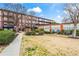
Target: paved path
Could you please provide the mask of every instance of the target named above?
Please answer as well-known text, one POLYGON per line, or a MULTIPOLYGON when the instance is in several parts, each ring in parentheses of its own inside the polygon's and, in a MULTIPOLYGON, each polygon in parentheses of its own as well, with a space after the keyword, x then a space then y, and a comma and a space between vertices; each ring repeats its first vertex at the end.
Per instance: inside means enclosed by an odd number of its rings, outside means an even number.
POLYGON ((4 49, 0 55, 1 56, 19 56, 20 49, 21 41, 23 33, 19 33, 19 34, 15 39, 9 46, 4 49))

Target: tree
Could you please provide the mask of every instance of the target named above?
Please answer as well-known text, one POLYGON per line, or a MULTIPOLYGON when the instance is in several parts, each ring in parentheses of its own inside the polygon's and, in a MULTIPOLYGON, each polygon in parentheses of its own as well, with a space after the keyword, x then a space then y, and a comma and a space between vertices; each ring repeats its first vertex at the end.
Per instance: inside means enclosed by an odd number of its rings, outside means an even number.
POLYGON ((59 24, 54 21, 52 21, 53 26, 55 24, 59 24))
POLYGON ((35 15, 37 13, 33 11, 29 11, 29 12, 26 13, 30 15, 35 15))
POLYGON ((5 6, 3 7, 4 9, 13 11, 22 13, 30 15, 34 15, 37 14, 33 11, 29 11, 28 13, 26 6, 25 8, 22 4, 18 3, 4 3, 3 5, 5 6))
POLYGON ((67 15, 65 19, 65 20, 69 21, 68 20, 74 24, 74 28, 73 31, 74 29, 72 36, 73 34, 74 39, 76 36, 76 29, 78 28, 76 28, 79 21, 79 4, 67 4, 66 8, 65 9, 66 13, 67 11, 66 15, 67 15), (67 18, 67 16, 68 16, 68 17, 67 18))
POLYGON ((16 3, 4 3, 3 5, 5 6, 2 8, 9 10, 22 13, 26 14, 27 12, 27 8, 25 8, 22 4, 16 3))

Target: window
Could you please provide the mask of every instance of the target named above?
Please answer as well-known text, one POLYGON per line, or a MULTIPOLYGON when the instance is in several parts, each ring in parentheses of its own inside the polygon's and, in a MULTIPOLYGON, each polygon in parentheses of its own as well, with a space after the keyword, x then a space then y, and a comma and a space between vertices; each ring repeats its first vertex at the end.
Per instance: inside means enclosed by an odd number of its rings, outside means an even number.
POLYGON ((13 18, 9 18, 9 22, 10 21, 14 22, 14 19, 13 18))
POLYGON ((21 15, 18 15, 18 18, 21 18, 21 15))
POLYGON ((25 20, 22 20, 23 23, 25 23, 25 20))
POLYGON ((4 17, 4 21, 7 21, 7 17, 4 17))
POLYGON ((7 15, 7 13, 8 12, 4 11, 4 15, 7 15))
POLYGON ((0 15, 2 15, 1 11, 0 10, 0 15))
POLYGON ((4 21, 4 25, 7 25, 9 23, 5 22, 4 21))
POLYGON ((29 19, 31 19, 31 16, 28 16, 29 19))
POLYGON ((0 29, 2 24, 0 20, 0 29))
POLYGON ((1 20, 1 15, 0 17, 0 22, 1 20))
POLYGON ((19 22, 21 22, 21 19, 19 19, 19 22))
POLYGON ((11 12, 8 14, 11 16, 14 14, 11 12))

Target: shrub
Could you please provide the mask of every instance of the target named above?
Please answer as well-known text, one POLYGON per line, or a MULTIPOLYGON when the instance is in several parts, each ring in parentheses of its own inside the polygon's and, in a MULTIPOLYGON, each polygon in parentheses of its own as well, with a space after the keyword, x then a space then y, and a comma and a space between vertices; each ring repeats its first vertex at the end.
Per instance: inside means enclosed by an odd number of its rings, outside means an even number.
POLYGON ((39 35, 43 35, 44 33, 44 31, 40 31, 39 34, 39 35))
POLYGON ((43 35, 44 33, 43 29, 36 29, 30 32, 26 32, 26 35, 43 35))
POLYGON ((56 33, 53 29, 52 31, 52 34, 56 33))
POLYGON ((35 35, 36 34, 35 31, 31 31, 33 32, 26 32, 25 36, 26 35, 35 35))
POLYGON ((67 35, 71 35, 73 31, 74 30, 64 30, 64 34, 67 35))
POLYGON ((72 34, 73 30, 63 30, 59 32, 57 33, 59 34, 70 35, 72 34))
POLYGON ((76 35, 79 36, 79 30, 77 30, 76 35))
POLYGON ((38 33, 37 31, 38 35, 43 35, 44 33, 44 29, 38 29, 38 33))
POLYGON ((26 32, 26 35, 31 35, 31 32, 26 32))
POLYGON ((37 32, 33 31, 32 30, 31 35, 35 35, 36 33, 37 32))
MULTIPOLYGON (((51 32, 48 31, 44 31, 45 34, 51 34, 51 32)), ((53 33, 53 32, 52 33, 53 33)))
POLYGON ((3 30, 1 31, 0 32, 0 45, 5 45, 10 43, 11 42, 12 42, 16 35, 14 34, 16 33, 10 30, 3 30))
MULTIPOLYGON (((72 35, 73 31, 74 30, 62 30, 64 31, 57 33, 59 34, 70 35, 72 35)), ((79 30, 77 30, 76 33, 77 36, 79 36, 79 30)))

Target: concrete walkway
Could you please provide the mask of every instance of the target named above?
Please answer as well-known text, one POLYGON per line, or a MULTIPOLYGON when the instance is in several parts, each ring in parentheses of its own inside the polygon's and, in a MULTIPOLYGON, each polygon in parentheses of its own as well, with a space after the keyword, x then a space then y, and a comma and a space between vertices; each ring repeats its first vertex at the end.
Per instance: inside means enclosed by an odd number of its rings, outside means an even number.
POLYGON ((19 56, 20 48, 22 37, 23 33, 19 33, 19 34, 15 39, 9 46, 4 49, 0 55, 1 56, 19 56))

